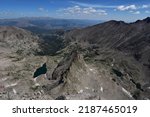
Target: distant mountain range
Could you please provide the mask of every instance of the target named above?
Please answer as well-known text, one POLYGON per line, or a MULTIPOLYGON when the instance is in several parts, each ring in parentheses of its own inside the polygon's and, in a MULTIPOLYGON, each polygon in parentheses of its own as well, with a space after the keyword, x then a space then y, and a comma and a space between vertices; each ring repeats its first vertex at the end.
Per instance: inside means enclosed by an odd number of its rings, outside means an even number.
POLYGON ((33 29, 33 27, 37 28, 41 29, 39 28, 46 29, 68 29, 79 28, 89 26, 100 23, 103 21, 93 20, 87 20, 71 19, 59 19, 47 17, 23 17, 25 18, 9 19, 0 19, 0 26, 14 26, 23 28, 27 28, 32 27, 33 29))
POLYGON ((82 44, 88 43, 90 45, 97 46, 98 48, 102 48, 107 49, 105 48, 112 49, 116 49, 127 53, 131 53, 137 55, 137 53, 140 57, 141 59, 142 53, 144 53, 150 51, 150 17, 147 17, 146 19, 135 21, 137 22, 130 23, 126 23, 122 21, 116 21, 114 20, 99 24, 85 28, 81 29, 76 29, 66 33, 65 37, 66 41, 74 41, 78 42, 82 44))

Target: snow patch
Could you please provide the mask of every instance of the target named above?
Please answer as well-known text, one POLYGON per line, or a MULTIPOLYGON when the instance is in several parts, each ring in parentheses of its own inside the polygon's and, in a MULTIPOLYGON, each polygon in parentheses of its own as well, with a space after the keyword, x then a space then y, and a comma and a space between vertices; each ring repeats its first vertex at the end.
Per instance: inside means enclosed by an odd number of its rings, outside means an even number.
POLYGON ((2 78, 1 81, 5 81, 9 78, 2 78))
POLYGON ((126 94, 131 98, 132 98, 132 97, 131 93, 122 87, 122 91, 126 94))
POLYGON ((147 87, 147 89, 150 89, 150 87, 147 87))
POLYGON ((105 91, 103 89, 103 87, 100 88, 101 92, 105 91))
POLYGON ((16 96, 17 92, 13 87, 13 92, 16 96))
POLYGON ((83 92, 82 88, 78 93, 83 93, 83 92))
POLYGON ((94 71, 94 69, 90 68, 89 67, 90 71, 94 71))
POLYGON ((18 82, 14 83, 13 83, 9 85, 9 84, 4 87, 6 88, 15 86, 19 83, 18 82))

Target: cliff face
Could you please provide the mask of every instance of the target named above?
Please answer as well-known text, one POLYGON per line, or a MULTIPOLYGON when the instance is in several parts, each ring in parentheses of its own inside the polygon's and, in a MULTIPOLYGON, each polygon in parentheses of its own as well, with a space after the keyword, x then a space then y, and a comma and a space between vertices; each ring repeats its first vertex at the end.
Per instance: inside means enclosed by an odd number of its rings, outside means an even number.
POLYGON ((63 59, 59 62, 57 66, 53 72, 52 76, 52 80, 58 80, 60 83, 63 82, 63 78, 62 78, 65 73, 66 75, 68 70, 69 72, 70 67, 71 67, 73 62, 77 59, 78 55, 77 57, 77 50, 73 50, 73 51, 64 57, 64 59, 63 59))

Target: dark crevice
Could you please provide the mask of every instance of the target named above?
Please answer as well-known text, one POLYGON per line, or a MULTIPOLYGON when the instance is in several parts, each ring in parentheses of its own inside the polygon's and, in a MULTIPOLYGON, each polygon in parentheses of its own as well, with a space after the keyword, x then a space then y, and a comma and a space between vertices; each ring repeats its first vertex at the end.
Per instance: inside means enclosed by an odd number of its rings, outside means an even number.
POLYGON ((54 100, 66 100, 66 97, 62 95, 58 97, 54 100))
POLYGON ((115 73, 118 77, 123 77, 123 75, 120 71, 113 68, 112 70, 114 74, 115 73))
POLYGON ((132 79, 129 80, 136 86, 136 88, 143 92, 144 90, 141 85, 140 83, 137 83, 132 79))

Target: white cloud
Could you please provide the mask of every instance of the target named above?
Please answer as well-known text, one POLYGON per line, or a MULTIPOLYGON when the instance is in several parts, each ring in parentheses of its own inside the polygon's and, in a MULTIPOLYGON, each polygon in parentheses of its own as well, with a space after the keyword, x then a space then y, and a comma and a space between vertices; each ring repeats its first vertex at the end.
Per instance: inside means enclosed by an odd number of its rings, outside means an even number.
POLYGON ((57 11, 61 12, 64 12, 64 14, 68 14, 81 13, 81 8, 78 6, 73 6, 75 7, 69 7, 64 9, 60 9, 57 11))
POLYGON ((126 5, 121 5, 117 7, 117 10, 121 11, 132 10, 136 10, 137 8, 137 6, 136 5, 132 5, 124 6, 126 5))
POLYGON ((96 13, 97 11, 97 10, 91 7, 87 7, 89 8, 83 8, 83 13, 86 14, 96 13))
POLYGON ((150 13, 150 11, 148 10, 150 7, 150 5, 141 5, 137 6, 133 4, 134 5, 126 5, 128 6, 122 5, 118 6, 115 10, 114 8, 114 11, 118 11, 116 10, 121 11, 128 11, 129 13, 136 14, 136 15, 141 14, 142 10, 142 9, 146 9, 145 12, 146 13, 150 13))
POLYGON ((142 8, 149 8, 150 6, 150 5, 142 5, 141 9, 142 8))
POLYGON ((132 14, 140 14, 140 11, 134 11, 136 12, 132 12, 132 14))
POLYGON ((72 2, 72 4, 84 7, 100 8, 111 9, 123 11, 127 10, 131 10, 144 9, 150 8, 150 4, 137 5, 133 4, 129 5, 122 5, 118 6, 112 5, 107 5, 95 4, 91 4, 82 2, 70 1, 71 4, 72 2))
POLYGON ((135 14, 140 14, 142 12, 138 11, 131 11, 133 10, 129 11, 130 13, 135 14))
POLYGON ((146 10, 145 13, 150 13, 150 11, 146 10))
POLYGON ((44 8, 41 7, 37 9, 40 11, 44 11, 44 8))
POLYGON ((116 8, 118 6, 112 6, 114 5, 110 6, 112 5, 104 5, 94 4, 82 3, 83 2, 69 1, 72 3, 76 5, 82 6, 83 7, 87 7, 100 8, 116 8))
POLYGON ((47 12, 49 11, 41 7, 37 9, 40 11, 43 12, 47 12))
POLYGON ((74 15, 107 15, 107 12, 105 10, 93 8, 94 7, 87 7, 73 6, 74 7, 69 7, 65 9, 61 9, 57 11, 62 12, 64 12, 62 13, 69 15, 67 14, 74 15))

